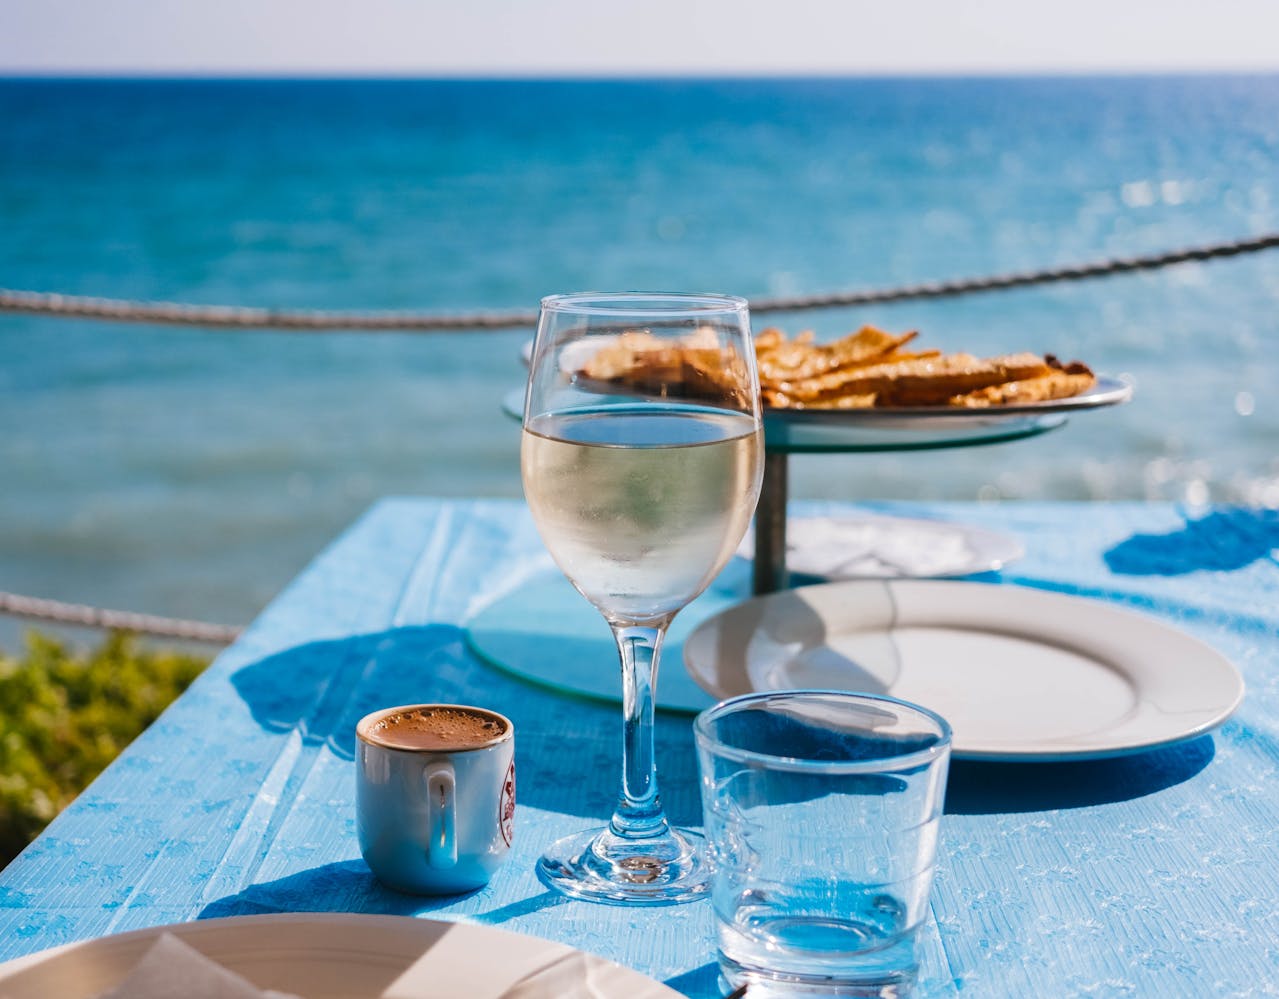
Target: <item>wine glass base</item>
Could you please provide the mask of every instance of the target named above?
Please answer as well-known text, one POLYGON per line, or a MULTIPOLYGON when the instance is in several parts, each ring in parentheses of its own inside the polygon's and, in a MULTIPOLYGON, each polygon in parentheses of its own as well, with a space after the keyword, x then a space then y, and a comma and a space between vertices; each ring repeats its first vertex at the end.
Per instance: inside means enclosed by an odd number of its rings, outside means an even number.
POLYGON ((709 870, 705 858, 704 839, 700 834, 685 830, 672 830, 663 837, 646 840, 629 840, 615 835, 606 829, 585 831, 556 841, 538 861, 537 874, 543 884, 568 896, 582 900, 619 905, 667 905, 692 901, 705 897, 709 891, 709 870))

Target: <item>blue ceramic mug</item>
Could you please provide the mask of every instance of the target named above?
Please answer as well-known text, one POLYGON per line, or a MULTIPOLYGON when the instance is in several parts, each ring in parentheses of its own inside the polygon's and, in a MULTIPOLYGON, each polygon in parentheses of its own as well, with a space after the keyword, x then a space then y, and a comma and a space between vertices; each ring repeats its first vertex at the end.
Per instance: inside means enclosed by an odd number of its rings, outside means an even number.
POLYGON ((487 883, 508 854, 513 836, 514 800, 514 727, 507 717, 484 708, 447 704, 422 704, 387 708, 367 715, 357 724, 357 833, 362 855, 375 876, 391 889, 417 894, 452 894, 476 889, 487 883))

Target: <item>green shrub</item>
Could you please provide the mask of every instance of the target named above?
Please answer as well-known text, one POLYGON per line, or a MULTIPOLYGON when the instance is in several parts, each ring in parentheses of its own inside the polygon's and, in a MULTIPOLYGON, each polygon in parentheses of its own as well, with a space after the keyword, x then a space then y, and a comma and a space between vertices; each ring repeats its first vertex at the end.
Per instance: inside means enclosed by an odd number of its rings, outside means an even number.
POLYGON ((91 652, 78 651, 53 638, 29 632, 24 654, 16 659, 0 651, 0 843, 0 867, 8 863, 207 666, 208 660, 190 654, 141 648, 133 635, 113 631, 91 652))

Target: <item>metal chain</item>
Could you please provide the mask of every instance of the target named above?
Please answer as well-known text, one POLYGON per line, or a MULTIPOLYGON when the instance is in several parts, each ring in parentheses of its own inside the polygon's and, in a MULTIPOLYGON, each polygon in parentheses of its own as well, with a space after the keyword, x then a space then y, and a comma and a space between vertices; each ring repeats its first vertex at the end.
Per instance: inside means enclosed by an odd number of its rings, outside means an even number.
MULTIPOLYGON (((449 315, 408 312, 351 312, 308 310, 287 310, 124 300, 0 289, 0 312, 224 329, 270 329, 315 332, 328 331, 412 331, 421 332, 509 330, 535 326, 538 313, 527 311, 489 312, 449 315)), ((924 283, 877 290, 754 299, 749 305, 754 313, 786 312, 962 295, 1042 284, 1080 280, 1261 251, 1279 246, 1279 232, 1256 237, 1148 255, 1108 259, 1089 263, 983 277, 924 283)))

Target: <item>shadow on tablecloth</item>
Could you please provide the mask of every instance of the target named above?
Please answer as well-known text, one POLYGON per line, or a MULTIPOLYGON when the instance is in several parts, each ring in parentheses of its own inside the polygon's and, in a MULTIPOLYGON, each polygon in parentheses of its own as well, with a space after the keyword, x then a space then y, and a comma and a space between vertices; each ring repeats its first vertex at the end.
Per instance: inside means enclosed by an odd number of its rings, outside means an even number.
POLYGON ((251 885, 240 892, 214 901, 204 907, 198 915, 198 919, 291 912, 352 912, 415 916, 453 905, 466 894, 434 897, 406 895, 384 888, 373 876, 364 862, 357 859, 326 864, 272 881, 251 885))
POLYGON ((1242 568, 1259 559, 1268 558, 1279 546, 1279 510, 1235 508, 1215 511, 1197 520, 1188 520, 1181 529, 1163 535, 1135 534, 1105 552, 1104 558, 1111 572, 1128 575, 1181 575, 1200 570, 1231 571, 1242 568))
POLYGON ((1205 735, 1179 745, 1110 759, 1052 763, 1011 763, 952 760, 944 811, 953 814, 1017 813, 1092 806, 1140 798, 1188 780, 1204 769, 1216 754, 1212 736, 1205 735))
MULTIPOLYGON (((477 704, 506 714, 516 726, 517 803, 605 824, 615 804, 620 770, 621 707, 556 693, 483 664, 468 648, 462 628, 433 623, 293 647, 243 667, 231 675, 231 683, 259 726, 269 733, 299 732, 304 750, 294 769, 303 773, 316 753, 327 751, 348 762, 354 758, 356 722, 368 712, 393 705, 429 702, 477 704)), ((679 824, 700 824, 701 809, 690 716, 659 714, 653 727, 663 801, 670 820, 679 824)))
POLYGON ((304 747, 323 746, 344 760, 354 759, 355 724, 364 714, 388 706, 459 698, 461 663, 466 658, 460 629, 442 624, 405 628, 292 647, 238 669, 231 677, 232 684, 258 724, 267 732, 299 731, 304 747))

